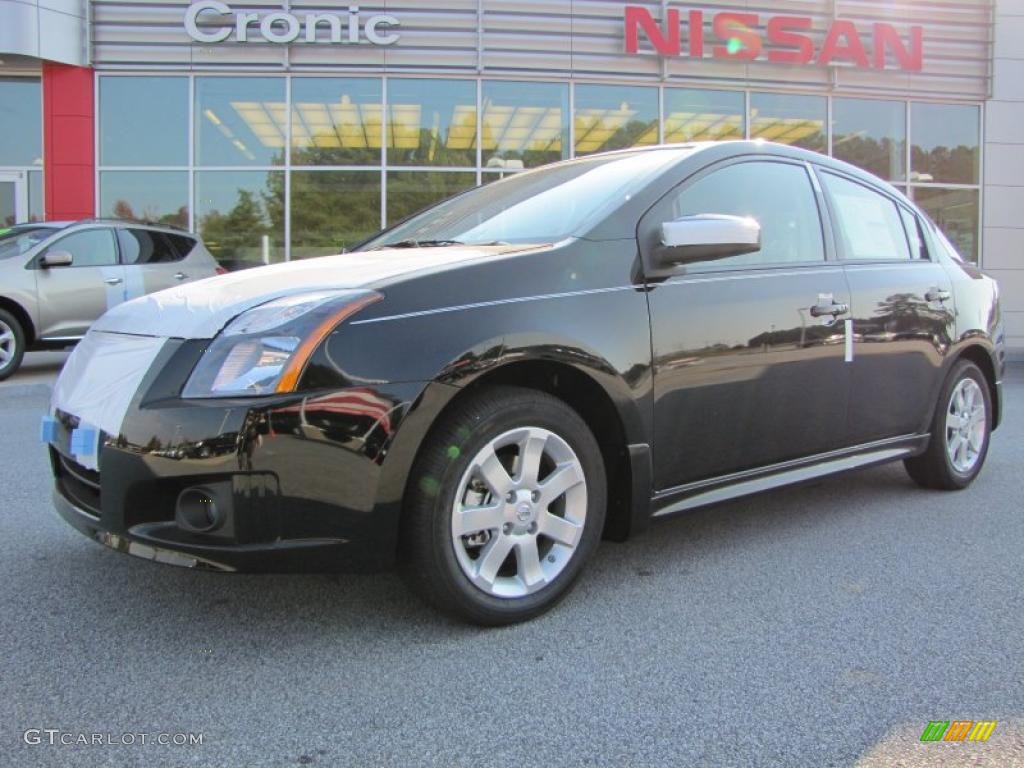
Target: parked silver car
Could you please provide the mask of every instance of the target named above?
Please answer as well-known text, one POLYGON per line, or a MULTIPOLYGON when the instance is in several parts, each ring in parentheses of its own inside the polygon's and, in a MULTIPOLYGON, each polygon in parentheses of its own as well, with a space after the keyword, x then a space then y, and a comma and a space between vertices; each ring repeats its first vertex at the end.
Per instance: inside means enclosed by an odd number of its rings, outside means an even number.
POLYGON ((88 220, 73 222, 30 223, 0 230, 0 381, 17 371, 25 351, 70 346, 82 338, 91 324, 111 307, 130 299, 223 272, 197 236, 174 228, 124 221, 88 220))

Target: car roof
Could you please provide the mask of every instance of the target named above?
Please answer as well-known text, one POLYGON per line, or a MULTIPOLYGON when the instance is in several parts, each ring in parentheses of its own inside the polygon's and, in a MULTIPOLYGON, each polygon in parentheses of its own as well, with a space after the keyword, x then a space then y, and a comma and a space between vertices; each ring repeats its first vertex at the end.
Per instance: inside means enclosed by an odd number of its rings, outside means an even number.
POLYGON ((789 145, 758 139, 750 140, 735 140, 661 144, 642 147, 636 147, 593 154, 585 157, 591 158, 670 149, 687 150, 686 154, 679 159, 691 160, 701 154, 712 152, 723 155, 720 159, 728 159, 728 157, 757 155, 781 157, 816 164, 825 168, 838 171, 869 184, 883 188, 902 198, 906 195, 886 181, 856 166, 821 153, 789 145))
POLYGON ((51 229, 57 231, 75 226, 101 225, 122 227, 127 226, 156 230, 174 234, 178 234, 198 239, 197 235, 183 228, 167 224, 162 224, 126 219, 100 218, 91 219, 26 222, 19 223, 6 228, 0 227, 0 234, 22 230, 51 229))
POLYGON ((106 218, 98 217, 96 218, 89 218, 65 223, 68 225, 94 225, 117 226, 121 227, 128 226, 139 228, 151 229, 192 236, 195 235, 186 229, 175 225, 133 219, 119 218, 106 218))
POLYGON ((71 222, 62 222, 47 221, 43 222, 22 222, 6 227, 0 227, 0 233, 4 233, 12 231, 27 229, 59 229, 66 226, 71 222))

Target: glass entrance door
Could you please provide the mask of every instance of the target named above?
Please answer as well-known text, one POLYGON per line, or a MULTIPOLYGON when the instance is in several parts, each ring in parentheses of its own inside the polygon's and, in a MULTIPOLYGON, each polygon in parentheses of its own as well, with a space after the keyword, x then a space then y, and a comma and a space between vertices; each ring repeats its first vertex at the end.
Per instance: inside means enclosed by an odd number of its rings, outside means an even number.
POLYGON ((28 205, 26 176, 25 172, 10 172, 0 171, 0 227, 6 227, 28 221, 28 205))

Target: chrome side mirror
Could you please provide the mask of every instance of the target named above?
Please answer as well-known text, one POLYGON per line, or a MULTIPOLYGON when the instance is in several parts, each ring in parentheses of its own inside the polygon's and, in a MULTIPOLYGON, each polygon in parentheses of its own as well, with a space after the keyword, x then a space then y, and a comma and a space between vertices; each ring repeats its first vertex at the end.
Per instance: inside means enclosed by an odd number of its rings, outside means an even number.
POLYGON ((716 214, 686 216, 661 225, 661 241, 656 250, 655 258, 659 267, 666 268, 693 262, 716 260, 759 251, 761 247, 761 228, 757 221, 751 218, 716 214))

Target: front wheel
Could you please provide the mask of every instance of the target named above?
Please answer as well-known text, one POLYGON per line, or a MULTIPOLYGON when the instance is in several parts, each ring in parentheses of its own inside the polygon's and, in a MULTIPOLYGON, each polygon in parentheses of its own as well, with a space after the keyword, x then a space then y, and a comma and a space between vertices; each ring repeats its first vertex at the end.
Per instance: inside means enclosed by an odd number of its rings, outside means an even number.
POLYGON ((960 490, 971 484, 980 471, 987 455, 992 423, 992 407, 989 386, 982 371, 971 361, 962 360, 954 366, 944 386, 933 418, 928 449, 924 454, 905 460, 904 464, 911 478, 923 487, 944 490, 960 490))
POLYGON ((430 435, 411 475, 403 528, 402 568, 411 587, 434 605, 463 619, 483 625, 501 625, 527 620, 549 609, 567 593, 599 541, 605 518, 606 486, 604 462, 594 436, 575 411, 552 395, 527 389, 501 387, 481 392, 456 408, 430 435))

